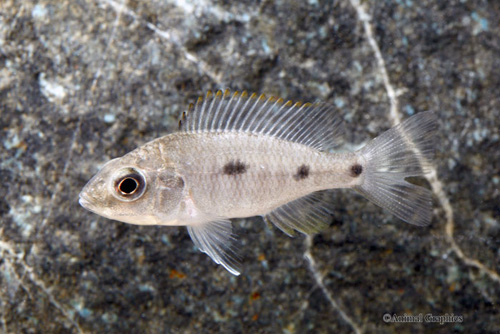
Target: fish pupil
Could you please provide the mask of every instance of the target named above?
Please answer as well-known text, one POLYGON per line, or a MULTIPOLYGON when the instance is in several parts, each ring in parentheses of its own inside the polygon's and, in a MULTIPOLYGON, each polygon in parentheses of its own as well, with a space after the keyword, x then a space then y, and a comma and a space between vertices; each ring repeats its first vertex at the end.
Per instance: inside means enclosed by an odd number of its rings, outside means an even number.
POLYGON ((119 184, 118 188, 120 192, 124 195, 130 195, 132 194, 138 189, 139 183, 135 178, 129 177, 125 177, 119 184))

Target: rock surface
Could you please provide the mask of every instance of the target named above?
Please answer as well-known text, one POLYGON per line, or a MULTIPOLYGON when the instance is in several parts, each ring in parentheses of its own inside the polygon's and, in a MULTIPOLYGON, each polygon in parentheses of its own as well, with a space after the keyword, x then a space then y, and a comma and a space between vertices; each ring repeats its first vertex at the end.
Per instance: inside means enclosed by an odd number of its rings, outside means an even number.
POLYGON ((500 189, 500 110, 500 3, 496 1, 357 1, 253 1, 171 0, 131 1, 111 0, 1 0, 0 13, 0 333, 421 333, 433 330, 445 333, 497 333, 500 329, 500 189), (355 149, 400 120, 420 111, 435 110, 441 119, 435 172, 424 182, 435 194, 435 215, 430 228, 409 226, 350 191, 336 191, 337 206, 331 227, 311 238, 289 238, 275 228, 266 227, 260 218, 235 221, 244 256, 243 275, 234 277, 195 249, 184 228, 140 227, 107 220, 84 210, 77 204, 78 192, 103 163, 175 128, 180 111, 209 89, 250 90, 302 101, 322 100, 337 106, 346 119, 348 147, 355 149), (442 325, 425 318, 411 322, 384 322, 384 314, 449 316, 442 325))

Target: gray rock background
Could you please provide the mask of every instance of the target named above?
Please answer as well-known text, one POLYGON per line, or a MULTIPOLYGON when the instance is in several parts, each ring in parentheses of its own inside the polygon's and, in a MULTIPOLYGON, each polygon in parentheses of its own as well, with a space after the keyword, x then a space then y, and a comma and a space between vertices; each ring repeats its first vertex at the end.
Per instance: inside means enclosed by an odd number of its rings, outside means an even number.
POLYGON ((1 0, 0 13, 0 333, 433 333, 500 333, 500 251, 499 150, 500 102, 500 2, 483 0, 363 1, 253 1, 171 0, 157 1, 115 0, 1 0), (409 226, 350 191, 336 191, 337 208, 330 228, 311 238, 290 238, 274 228, 266 227, 260 218, 235 221, 244 256, 244 272, 236 278, 195 249, 184 228, 140 227, 107 220, 82 209, 76 201, 81 187, 105 162, 176 128, 178 114, 206 90, 219 88, 244 89, 304 101, 324 100, 337 106, 346 119, 347 142, 357 147, 411 114, 425 110, 435 110, 441 119, 435 172, 424 182, 435 193, 435 213, 432 225, 426 228, 409 226), (384 323, 383 314, 405 315, 458 315, 462 321, 397 323, 384 323))

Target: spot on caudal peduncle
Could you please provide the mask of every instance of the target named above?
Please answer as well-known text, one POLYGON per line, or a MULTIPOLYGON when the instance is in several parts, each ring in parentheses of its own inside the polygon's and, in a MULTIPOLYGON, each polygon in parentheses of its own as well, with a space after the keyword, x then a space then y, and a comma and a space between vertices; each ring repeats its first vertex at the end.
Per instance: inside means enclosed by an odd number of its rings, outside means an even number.
POLYGON ((355 164, 350 167, 350 175, 353 177, 358 177, 363 172, 363 168, 362 165, 358 164, 355 164))

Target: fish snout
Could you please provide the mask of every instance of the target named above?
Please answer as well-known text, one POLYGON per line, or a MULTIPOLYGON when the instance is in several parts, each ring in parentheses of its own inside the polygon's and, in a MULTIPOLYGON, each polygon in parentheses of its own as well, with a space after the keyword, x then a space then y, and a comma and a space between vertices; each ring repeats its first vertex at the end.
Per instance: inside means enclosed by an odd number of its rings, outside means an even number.
POLYGON ((91 195, 95 193, 95 190, 90 181, 88 184, 86 184, 79 194, 79 199, 78 201, 81 206, 86 209, 90 211, 95 211, 97 199, 93 196, 91 195))
POLYGON ((79 199, 78 201, 80 205, 86 209, 90 210, 90 209, 93 205, 92 206, 92 201, 90 197, 86 194, 85 190, 86 186, 80 193, 79 195, 79 199))

